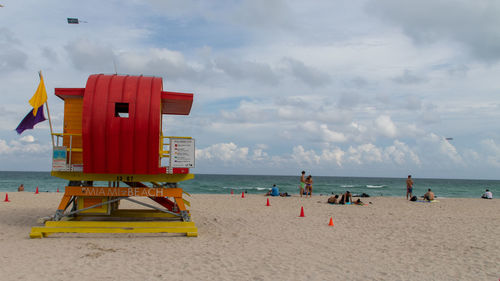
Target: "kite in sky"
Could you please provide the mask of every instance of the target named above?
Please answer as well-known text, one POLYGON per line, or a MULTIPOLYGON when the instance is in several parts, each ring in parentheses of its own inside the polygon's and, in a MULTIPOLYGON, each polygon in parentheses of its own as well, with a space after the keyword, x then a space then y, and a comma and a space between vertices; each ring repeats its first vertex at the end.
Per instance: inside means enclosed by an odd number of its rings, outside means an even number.
POLYGON ((85 21, 80 20, 77 18, 67 18, 67 23, 70 24, 75 24, 84 23, 88 23, 85 21))

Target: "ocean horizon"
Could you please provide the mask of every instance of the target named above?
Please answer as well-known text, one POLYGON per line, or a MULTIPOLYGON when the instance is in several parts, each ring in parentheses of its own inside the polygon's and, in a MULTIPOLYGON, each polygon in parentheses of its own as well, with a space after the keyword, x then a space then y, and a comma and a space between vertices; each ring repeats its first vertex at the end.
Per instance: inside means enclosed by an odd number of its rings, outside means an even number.
MULTIPOLYGON (((195 178, 191 180, 180 182, 179 186, 189 193, 198 194, 230 194, 232 189, 235 194, 243 192, 251 194, 265 194, 275 183, 281 192, 286 192, 290 194, 298 194, 299 176, 281 175, 235 175, 213 174, 195 174, 195 178)), ((313 176, 313 195, 320 195, 339 194, 348 190, 354 194, 360 194, 365 193, 371 196, 406 196, 406 178, 376 177, 318 176, 313 176)), ((464 179, 419 178, 414 179, 414 195, 422 196, 430 187, 438 197, 463 198, 479 198, 485 189, 489 189, 495 197, 500 191, 500 180, 464 179)), ((4 171, 0 171, 0 192, 16 192, 19 185, 23 183, 26 192, 35 191, 37 186, 40 192, 51 192, 62 191, 69 181, 51 176, 49 172, 4 171)), ((107 185, 107 182, 95 182, 95 185, 107 185)))

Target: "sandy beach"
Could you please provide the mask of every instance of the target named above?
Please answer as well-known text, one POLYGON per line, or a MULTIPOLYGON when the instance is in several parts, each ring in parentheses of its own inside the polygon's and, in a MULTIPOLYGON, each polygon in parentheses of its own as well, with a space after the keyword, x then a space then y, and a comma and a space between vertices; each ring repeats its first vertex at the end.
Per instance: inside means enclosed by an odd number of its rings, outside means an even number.
MULTIPOLYGON (((170 235, 90 235, 60 234, 41 239, 29 239, 30 227, 38 225, 37 218, 54 214, 62 193, 37 193, 9 193, 10 202, 0 202, 0 275, 2 280, 238 280, 499 280, 500 273, 500 200, 440 198, 438 203, 416 203, 392 197, 364 198, 365 206, 343 206, 326 204, 327 196, 270 198, 271 206, 266 208, 266 197, 262 195, 248 195, 243 199, 238 195, 193 195, 190 199, 192 217, 198 228, 199 238, 170 235), (306 217, 299 217, 301 205, 304 209, 306 217), (334 226, 327 226, 333 216, 334 226)), ((1 192, 0 198, 5 199, 5 192, 1 192)))

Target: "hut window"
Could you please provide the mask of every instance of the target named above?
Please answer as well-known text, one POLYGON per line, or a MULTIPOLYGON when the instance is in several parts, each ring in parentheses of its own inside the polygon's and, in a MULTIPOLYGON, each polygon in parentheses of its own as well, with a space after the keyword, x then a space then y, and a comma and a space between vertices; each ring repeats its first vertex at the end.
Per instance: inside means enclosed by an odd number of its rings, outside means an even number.
POLYGON ((129 104, 127 103, 115 103, 115 117, 128 118, 129 118, 129 104))

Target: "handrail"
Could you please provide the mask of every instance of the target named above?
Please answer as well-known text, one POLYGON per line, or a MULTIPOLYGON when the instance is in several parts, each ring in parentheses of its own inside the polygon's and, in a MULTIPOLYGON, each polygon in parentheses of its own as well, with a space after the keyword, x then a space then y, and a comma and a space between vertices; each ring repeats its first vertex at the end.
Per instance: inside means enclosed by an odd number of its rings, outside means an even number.
POLYGON ((192 137, 187 137, 173 136, 160 136, 163 138, 181 138, 188 139, 192 139, 192 137))
POLYGON ((57 136, 61 136, 59 137, 66 136, 82 136, 82 134, 70 133, 52 133, 52 135, 57 136))
POLYGON ((54 147, 59 146, 59 141, 62 137, 62 145, 64 145, 64 141, 65 137, 69 137, 69 147, 65 148, 68 153, 68 161, 67 165, 69 165, 68 169, 70 170, 74 169, 72 167, 72 157, 74 152, 78 153, 83 152, 83 148, 73 148, 73 137, 82 137, 82 133, 51 133, 53 134, 51 135, 56 137, 56 142, 54 143, 54 147))

